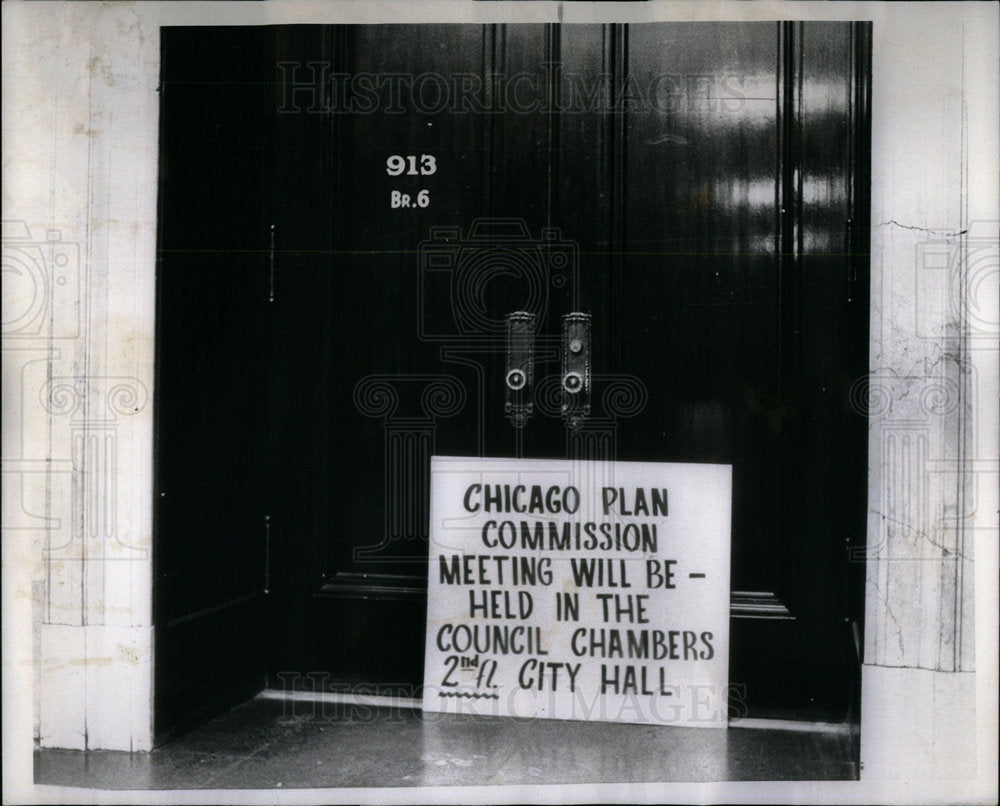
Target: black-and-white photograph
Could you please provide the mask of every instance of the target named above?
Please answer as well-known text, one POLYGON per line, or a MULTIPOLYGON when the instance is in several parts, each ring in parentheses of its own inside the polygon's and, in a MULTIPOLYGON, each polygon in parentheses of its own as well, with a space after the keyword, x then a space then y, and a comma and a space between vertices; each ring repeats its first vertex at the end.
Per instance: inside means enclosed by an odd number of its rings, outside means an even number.
POLYGON ((988 3, 468 3, 4 3, 3 421, 4 803, 356 802, 996 802, 999 251, 998 8, 988 3))

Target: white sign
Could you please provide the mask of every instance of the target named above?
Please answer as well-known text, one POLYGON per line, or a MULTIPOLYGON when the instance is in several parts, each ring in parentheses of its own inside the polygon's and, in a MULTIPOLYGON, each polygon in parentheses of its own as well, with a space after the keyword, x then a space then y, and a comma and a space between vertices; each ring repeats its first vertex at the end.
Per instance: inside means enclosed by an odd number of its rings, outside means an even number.
POLYGON ((727 725, 731 492, 731 465, 432 457, 427 628, 423 704, 424 711, 722 727, 727 725))

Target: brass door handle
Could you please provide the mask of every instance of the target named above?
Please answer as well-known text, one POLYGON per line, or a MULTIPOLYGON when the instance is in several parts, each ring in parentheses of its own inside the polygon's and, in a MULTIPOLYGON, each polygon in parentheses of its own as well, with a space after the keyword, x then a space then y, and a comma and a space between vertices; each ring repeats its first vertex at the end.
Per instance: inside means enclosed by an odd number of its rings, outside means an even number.
POLYGON ((576 312, 562 316, 562 416, 572 428, 578 427, 590 412, 591 376, 591 314, 576 312))
POLYGON ((531 312, 517 311, 508 314, 506 318, 507 330, 507 352, 505 383, 505 412, 515 427, 522 428, 533 412, 534 360, 534 344, 537 316, 531 312))

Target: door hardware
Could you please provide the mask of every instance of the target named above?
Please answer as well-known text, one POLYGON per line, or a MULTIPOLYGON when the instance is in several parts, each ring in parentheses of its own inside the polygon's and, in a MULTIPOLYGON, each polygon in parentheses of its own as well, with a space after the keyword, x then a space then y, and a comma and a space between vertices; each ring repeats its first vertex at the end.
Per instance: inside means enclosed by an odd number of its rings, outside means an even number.
POLYGON ((570 427, 576 429, 590 413, 591 369, 591 314, 575 312, 564 316, 562 320, 563 329, 562 338, 562 416, 570 427))
POLYGON ((516 428, 522 428, 533 412, 534 350, 534 341, 536 325, 536 315, 530 312, 518 311, 507 314, 507 346, 505 406, 505 414, 516 428))

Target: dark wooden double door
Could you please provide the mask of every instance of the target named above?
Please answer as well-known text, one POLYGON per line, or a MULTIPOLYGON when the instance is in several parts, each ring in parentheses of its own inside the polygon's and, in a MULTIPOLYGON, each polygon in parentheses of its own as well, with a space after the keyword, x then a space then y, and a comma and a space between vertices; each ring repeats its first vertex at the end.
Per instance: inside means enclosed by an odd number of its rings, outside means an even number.
POLYGON ((733 467, 731 678, 733 714, 842 720, 852 704, 862 565, 850 562, 864 535, 866 424, 852 402, 867 360, 867 26, 836 23, 751 24, 312 26, 162 30, 160 221, 157 330, 156 721, 160 738, 265 686, 418 694, 423 662, 429 458, 432 454, 732 463, 733 467), (564 316, 590 314, 590 411, 569 421, 561 388, 564 316), (523 423, 510 406, 527 402, 509 389, 508 312, 534 314, 530 416, 523 423))

